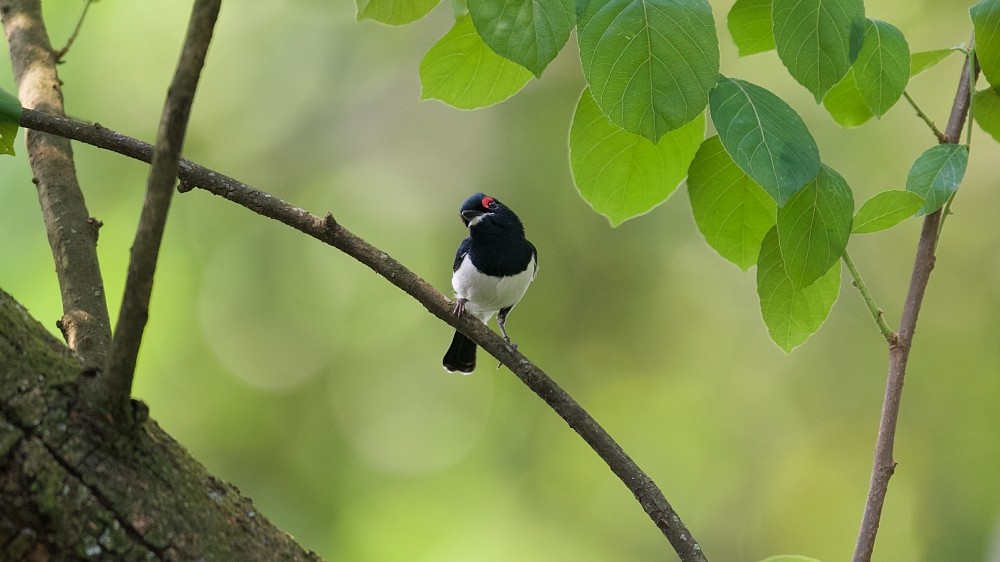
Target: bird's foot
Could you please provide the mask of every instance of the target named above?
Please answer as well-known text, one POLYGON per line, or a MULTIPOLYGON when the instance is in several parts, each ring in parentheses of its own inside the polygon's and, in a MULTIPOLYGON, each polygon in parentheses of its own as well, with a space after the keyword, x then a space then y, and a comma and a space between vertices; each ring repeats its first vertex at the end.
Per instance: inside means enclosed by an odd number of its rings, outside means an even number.
MULTIPOLYGON (((508 349, 512 352, 516 352, 518 348, 517 344, 511 342, 509 338, 505 334, 504 339, 508 346, 508 349)), ((504 365, 498 362, 497 371, 504 365)))
POLYGON ((456 305, 453 314, 457 317, 461 317, 464 312, 468 299, 462 298, 457 298, 456 305))

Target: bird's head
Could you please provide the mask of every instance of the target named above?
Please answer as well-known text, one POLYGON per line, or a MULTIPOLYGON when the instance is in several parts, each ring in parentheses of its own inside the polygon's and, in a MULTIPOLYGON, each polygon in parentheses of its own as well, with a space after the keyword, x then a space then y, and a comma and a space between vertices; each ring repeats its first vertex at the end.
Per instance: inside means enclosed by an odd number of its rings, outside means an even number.
POLYGON ((482 193, 476 193, 464 201, 460 209, 460 215, 464 225, 470 228, 479 223, 485 216, 500 212, 507 209, 502 203, 493 197, 482 193))
POLYGON ((505 236, 524 237, 524 228, 518 216, 509 208, 494 197, 481 193, 477 193, 465 200, 460 209, 460 216, 463 223, 470 231, 470 235, 474 238, 479 237, 505 236))

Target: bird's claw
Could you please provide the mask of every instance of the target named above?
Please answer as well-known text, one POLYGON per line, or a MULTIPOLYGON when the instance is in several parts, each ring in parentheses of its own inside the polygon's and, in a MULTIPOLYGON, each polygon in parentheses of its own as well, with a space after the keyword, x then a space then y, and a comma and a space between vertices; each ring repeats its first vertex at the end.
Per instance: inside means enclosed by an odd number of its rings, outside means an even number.
POLYGON ((468 299, 462 298, 457 299, 455 308, 453 314, 457 317, 461 317, 465 309, 466 304, 468 301, 468 299))
MULTIPOLYGON (((505 341, 507 344, 509 349, 512 353, 517 351, 519 345, 512 343, 508 337, 504 336, 505 341)), ((498 362, 497 369, 498 370, 503 366, 502 362, 498 362)))

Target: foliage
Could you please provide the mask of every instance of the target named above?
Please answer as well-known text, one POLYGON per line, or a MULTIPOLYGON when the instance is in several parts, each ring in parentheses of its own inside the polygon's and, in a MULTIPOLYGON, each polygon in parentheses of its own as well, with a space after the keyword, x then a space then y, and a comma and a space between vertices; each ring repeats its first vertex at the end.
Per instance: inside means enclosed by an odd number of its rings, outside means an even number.
POLYGON ((613 0, 609 2, 587 2, 580 16, 578 38, 583 72, 599 107, 618 126, 656 142, 668 131, 681 127, 703 112, 710 90, 717 84, 720 56, 711 8, 706 0, 666 0, 651 2, 613 0))
POLYGON ((700 145, 705 133, 704 113, 681 128, 668 132, 655 144, 646 138, 629 133, 619 128, 600 110, 589 89, 585 89, 577 105, 570 134, 571 167, 576 184, 583 198, 615 225, 650 210, 667 199, 685 178, 689 165, 700 145))
MULTIPOLYGON (((769 195, 734 162, 714 130, 716 126, 714 122, 709 125, 708 138, 701 143, 688 171, 688 185, 693 213, 699 230, 706 240, 719 254, 742 269, 747 270, 757 262, 762 249, 780 254, 780 246, 773 240, 765 241, 765 235, 773 229, 777 220, 777 201, 769 195), (734 203, 716 199, 715 193, 721 196, 738 198, 734 203), (717 190, 713 193, 705 190, 707 186, 717 190), (736 213, 727 213, 731 209, 736 213)), ((880 189, 891 187, 892 191, 881 193, 869 199, 855 214, 851 226, 851 232, 856 234, 881 231, 905 221, 916 213, 923 205, 923 198, 913 192, 902 191, 904 179, 901 175, 899 181, 881 185, 880 189)), ((771 24, 771 3, 767 1, 749 2, 738 0, 729 15, 729 30, 740 49, 741 54, 765 53, 760 58, 775 56, 766 53, 774 48, 774 36, 771 24), (741 21, 736 15, 737 7, 751 4, 755 11, 748 18, 753 24, 746 40, 750 47, 745 51, 742 40, 738 40, 733 21, 741 21)), ((858 126, 871 119, 874 115, 859 90, 856 79, 857 67, 850 69, 823 99, 823 106, 835 118, 839 117, 832 105, 839 86, 844 86, 846 99, 852 100, 854 109, 845 116, 853 126, 858 126)), ((957 52, 961 53, 961 49, 944 48, 910 54, 910 74, 911 78, 957 52)), ((984 87, 976 93, 975 117, 980 126, 989 131, 991 122, 995 124, 997 115, 991 107, 997 97, 996 90, 984 87)), ((609 218, 615 226, 666 200, 674 190, 665 188, 661 194, 650 195, 649 202, 637 206, 633 211, 623 208, 617 218, 609 218)), ((476 107, 500 101, 520 89, 533 75, 531 70, 518 68, 513 62, 510 67, 523 82, 510 93, 496 100, 473 104, 468 107, 476 107)), ((641 140, 651 144, 648 139, 619 127, 608 117, 602 124, 610 124, 620 139, 633 139, 637 146, 641 140)), ((457 84, 474 84, 472 77, 479 77, 485 73, 463 70, 456 71, 453 82, 457 84)), ((617 188, 624 195, 632 195, 636 189, 635 183, 622 183, 608 188, 617 188)), ((981 29, 976 43, 981 59, 991 46, 983 40, 984 36, 981 29)), ((733 80, 739 79, 749 84, 751 80, 763 83, 768 78, 739 76, 740 72, 732 72, 733 80)), ((829 141, 828 137, 816 136, 825 159, 829 157, 830 152, 824 148, 829 141)), ((379 5, 377 1, 365 2, 359 1, 358 18, 362 18, 361 6, 379 5)), ((440 99, 453 105, 460 103, 426 95, 428 81, 421 75, 425 88, 425 97, 440 99)), ((580 192, 584 193, 581 176, 574 170, 574 177, 580 192)), ((671 137, 669 131, 652 147, 659 148, 671 137)), ((402 17, 387 18, 386 23, 397 25, 405 22, 402 17)), ((595 181, 588 187, 598 194, 602 188, 601 181, 595 181)), ((853 180, 860 175, 843 168, 846 177, 853 180)), ((456 23, 463 17, 470 22, 472 17, 463 12, 456 19, 456 23)), ((365 14, 364 19, 379 19, 370 11, 365 14)), ((954 45, 952 41, 943 39, 936 45, 954 45)), ((475 33, 476 43, 481 46, 486 43, 475 33)), ((384 2, 384 6, 405 5, 398 2, 384 2)), ((855 64, 865 52, 863 42, 855 64)), ((428 11, 436 4, 436 0, 428 5, 421 1, 428 11)), ((911 41, 911 45, 924 47, 933 45, 923 45, 918 41, 911 41)), ((574 127, 582 123, 582 116, 574 119, 574 127)), ((662 215, 658 213, 646 221, 657 220, 662 215)), ((252 153, 252 150, 240 150, 233 153, 252 153)), ((578 111, 584 100, 582 95, 577 105, 578 111)), ((794 106, 789 97, 785 105, 794 106)), ((824 282, 822 277, 812 285, 824 282)), ((779 92, 781 88, 773 87, 773 92, 779 92)), ((635 171, 639 172, 644 169, 636 166, 635 171)), ((595 209, 604 214, 610 213, 599 210, 595 204, 595 209)), ((933 189, 933 181, 926 189, 933 189)), ((866 20, 866 28, 872 20, 866 20)), ((571 159, 573 149, 571 136, 571 159)), ((884 110, 892 113, 891 107, 884 110)), ((415 19, 411 13, 407 18, 415 19)), ((773 323, 769 322, 769 332, 773 323)), ((904 29, 908 36, 910 30, 904 29)), ((571 114, 568 109, 564 114, 571 114)), ((584 160, 584 164, 592 163, 584 160)), ((633 175, 627 179, 635 179, 633 175)), ((763 298, 761 305, 763 311, 763 298)))
POLYGON ((926 201, 917 214, 929 214, 941 208, 956 191, 964 176, 968 161, 968 147, 963 145, 945 144, 932 147, 920 155, 911 168, 906 181, 906 189, 921 196, 926 201))
MULTIPOLYGON (((615 0, 576 3, 575 14, 569 1, 471 0, 467 6, 475 30, 489 48, 539 77, 577 26, 581 69, 588 86, 579 99, 570 131, 570 153, 574 179, 582 197, 616 226, 664 202, 687 175, 695 221, 710 246, 743 270, 766 258, 769 270, 757 275, 763 318, 775 342, 787 352, 819 327, 829 310, 831 288, 806 292, 816 280, 830 278, 851 234, 875 232, 941 208, 960 186, 968 160, 968 145, 930 146, 914 163, 905 183, 907 192, 891 191, 874 196, 854 217, 852 189, 841 176, 821 163, 820 151, 807 126, 788 103, 754 82, 721 74, 719 48, 711 7, 705 0, 615 0), (718 135, 700 138, 706 106, 718 135), (761 187, 774 203, 761 199, 761 187), (776 224, 775 236, 764 236, 776 224)), ((911 54, 904 32, 887 22, 866 17, 862 0, 737 0, 729 12, 726 25, 742 56, 774 50, 792 77, 809 90, 842 127, 856 127, 887 113, 899 101, 912 78, 945 59, 954 50, 945 48, 911 54)), ((476 40, 459 3, 456 27, 431 49, 420 70, 425 94, 462 108, 497 102, 519 90, 525 77, 493 72, 503 87, 470 103, 469 94, 435 95, 445 82, 478 91, 484 78, 480 66, 451 63, 446 70, 430 71, 433 61, 447 60, 441 51, 460 26, 468 44, 476 40)), ((995 82, 1000 74, 1000 0, 984 0, 969 10, 977 36, 976 48, 986 79, 995 82)), ((977 94, 976 120, 994 136, 1000 134, 1000 102, 995 91, 986 89, 977 94)))
POLYGON ((13 144, 17 134, 22 108, 18 99, 4 90, 0 90, 0 154, 4 154, 15 155, 13 144))
POLYGON ((520 91, 531 80, 531 73, 521 66, 496 54, 490 50, 476 31, 469 16, 458 17, 453 28, 428 51, 420 65, 420 76, 423 87, 421 99, 437 99, 461 109, 474 109, 488 106, 501 102, 520 91))
POLYGON ((854 217, 852 233, 857 234, 875 232, 889 228, 913 216, 924 204, 924 199, 914 192, 908 191, 891 190, 878 193, 863 204, 854 217))

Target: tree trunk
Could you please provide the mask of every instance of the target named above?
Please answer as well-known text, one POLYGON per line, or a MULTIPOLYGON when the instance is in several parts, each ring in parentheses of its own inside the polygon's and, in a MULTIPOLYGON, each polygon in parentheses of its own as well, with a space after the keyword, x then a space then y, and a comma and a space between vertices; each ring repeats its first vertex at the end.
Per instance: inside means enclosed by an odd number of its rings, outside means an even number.
POLYGON ((212 476, 148 416, 144 403, 133 401, 134 429, 127 433, 104 418, 84 409, 78 395, 84 365, 64 344, 52 336, 11 297, 0 290, 0 560, 172 560, 239 561, 319 560, 319 556, 302 548, 290 536, 273 526, 235 487, 212 476))

